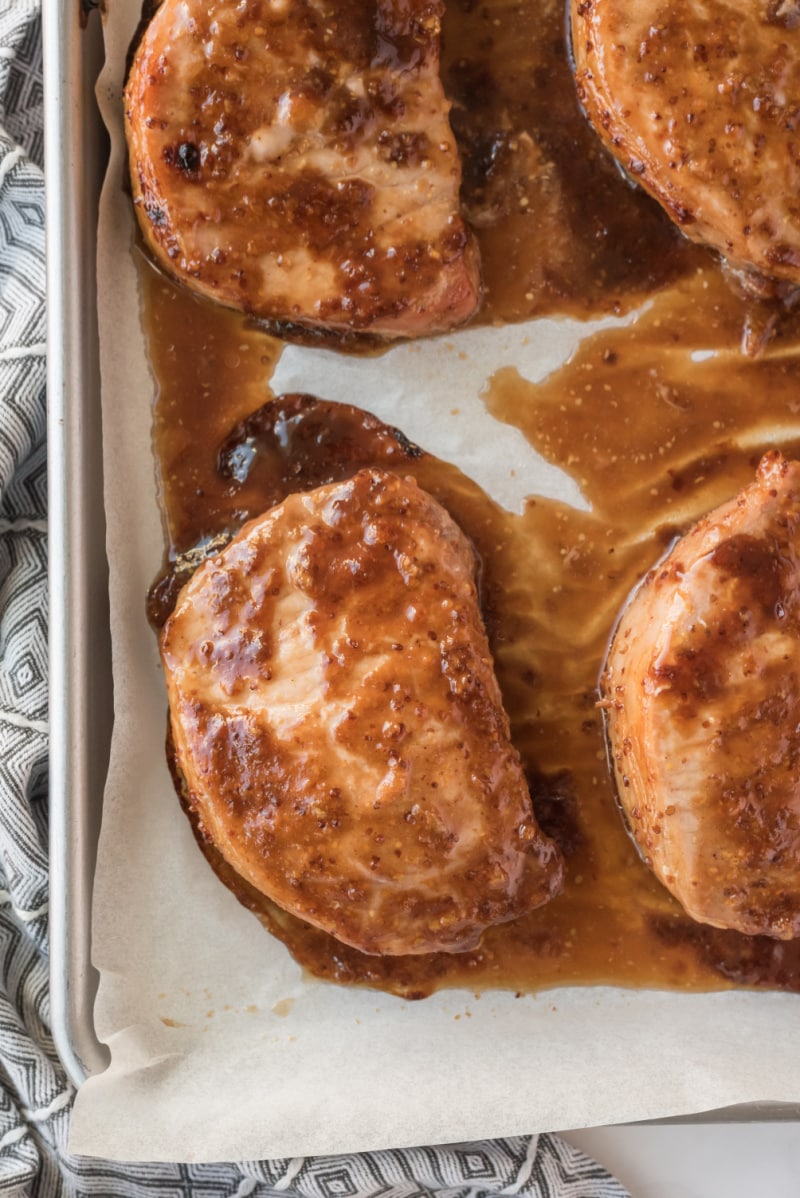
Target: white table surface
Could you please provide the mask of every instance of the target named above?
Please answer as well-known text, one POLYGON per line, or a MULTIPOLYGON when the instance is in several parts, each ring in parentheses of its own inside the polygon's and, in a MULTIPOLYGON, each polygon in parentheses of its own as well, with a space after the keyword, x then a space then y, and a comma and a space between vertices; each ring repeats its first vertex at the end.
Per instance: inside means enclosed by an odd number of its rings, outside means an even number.
POLYGON ((606 1166, 629 1190, 632 1198, 800 1198, 800 1122, 757 1124, 637 1126, 616 1127, 564 1132, 563 1137, 606 1166))

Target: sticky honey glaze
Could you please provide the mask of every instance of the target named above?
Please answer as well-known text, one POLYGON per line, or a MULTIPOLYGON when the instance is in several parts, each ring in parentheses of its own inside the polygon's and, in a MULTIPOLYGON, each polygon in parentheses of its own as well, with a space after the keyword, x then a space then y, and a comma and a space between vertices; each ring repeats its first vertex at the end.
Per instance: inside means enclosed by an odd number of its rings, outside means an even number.
POLYGON ((370 464, 411 474, 450 511, 480 553, 483 607, 514 742, 523 758, 538 819, 564 850, 568 876, 563 896, 519 921, 489 931, 473 953, 405 958, 368 957, 295 920, 249 891, 206 846, 214 869, 314 975, 421 997, 442 986, 503 987, 528 992, 559 984, 615 984, 705 989, 743 983, 800 990, 800 944, 745 937, 692 924, 641 862, 617 812, 597 702, 597 679, 616 616, 637 580, 693 520, 751 480, 759 455, 773 443, 800 455, 800 359, 797 324, 738 296, 710 256, 685 242, 650 201, 631 189, 594 143, 571 93, 559 4, 461 1, 448 7, 444 76, 458 107, 453 120, 466 156, 465 201, 479 232, 488 291, 482 320, 515 320, 531 314, 627 314, 648 298, 641 314, 586 339, 566 367, 536 385, 507 368, 488 380, 483 398, 494 417, 517 427, 540 454, 575 478, 591 510, 583 512, 533 495, 521 515, 503 511, 460 471, 428 455, 367 414, 306 396, 273 397, 269 380, 282 345, 239 315, 188 295, 141 262, 143 306, 157 388, 153 430, 167 541, 167 562, 150 596, 150 619, 162 624, 181 584, 212 547, 223 544, 243 523, 294 490, 308 489, 370 464), (743 356, 742 336, 762 353, 743 356))

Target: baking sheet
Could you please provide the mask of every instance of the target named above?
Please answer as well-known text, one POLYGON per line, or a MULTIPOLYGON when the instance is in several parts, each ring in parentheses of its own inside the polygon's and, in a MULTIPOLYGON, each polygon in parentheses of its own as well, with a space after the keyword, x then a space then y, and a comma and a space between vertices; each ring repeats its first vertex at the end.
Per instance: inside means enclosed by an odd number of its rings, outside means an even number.
MULTIPOLYGON (((73 1115, 71 1151, 125 1159, 212 1160, 293 1156, 486 1137, 680 1114, 747 1101, 799 1099, 797 997, 739 992, 697 995, 594 988, 550 991, 518 998, 509 993, 444 992, 416 1005, 376 992, 343 989, 310 979, 216 880, 198 850, 172 790, 163 755, 166 703, 154 637, 145 620, 144 596, 163 552, 150 439, 150 401, 153 389, 140 324, 135 267, 130 252, 133 218, 124 194, 120 94, 123 59, 138 18, 137 0, 117 0, 107 24, 108 61, 98 89, 114 146, 101 212, 98 262, 105 473, 116 725, 95 883, 93 957, 102 977, 94 1016, 98 1033, 111 1047, 111 1066, 81 1087, 73 1115)), ((491 419, 479 397, 488 377, 503 364, 534 380, 564 361, 590 326, 547 321, 501 329, 481 329, 394 349, 379 359, 350 359, 324 350, 286 349, 273 379, 274 390, 304 390, 366 406, 440 457, 456 462, 498 500, 515 510, 530 492, 583 503, 572 481, 546 464, 514 430, 491 419)))
POLYGON ((97 205, 106 164, 106 140, 92 92, 104 58, 99 12, 90 13, 82 26, 77 6, 49 5, 43 15, 47 271, 48 528, 49 534, 49 767, 50 909, 49 913, 50 1027, 62 1063, 74 1083, 106 1066, 106 1053, 95 1037, 92 1010, 97 982, 90 963, 90 912, 92 884, 112 726, 110 642, 108 627, 108 576, 102 496, 99 355, 95 293, 96 279, 97 205))

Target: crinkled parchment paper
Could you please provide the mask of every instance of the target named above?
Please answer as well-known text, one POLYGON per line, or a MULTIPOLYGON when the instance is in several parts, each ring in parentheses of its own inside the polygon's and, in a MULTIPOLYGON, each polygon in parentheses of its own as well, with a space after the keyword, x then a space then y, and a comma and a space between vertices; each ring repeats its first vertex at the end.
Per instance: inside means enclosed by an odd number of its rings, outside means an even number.
MULTIPOLYGON (((102 978, 95 1014, 98 1033, 111 1049, 111 1067, 82 1086, 75 1105, 71 1150, 126 1159, 213 1160, 282 1157, 499 1136, 685 1113, 748 1100, 800 1100, 800 998, 741 992, 699 995, 594 988, 549 991, 536 996, 448 991, 419 1003, 312 981, 211 874, 175 798, 163 755, 166 703, 155 639, 145 620, 145 594, 163 554, 150 436, 152 386, 141 329, 135 268, 131 257, 132 213, 121 186, 124 170, 120 93, 125 52, 138 18, 139 0, 113 0, 108 19, 108 63, 98 89, 115 145, 100 217, 99 271, 106 493, 115 685, 115 729, 95 887, 93 956, 102 978)), ((527 493, 550 494, 580 504, 574 483, 539 459, 516 431, 493 421, 480 402, 481 387, 498 366, 513 364, 534 380, 565 360, 587 327, 564 321, 473 331, 393 350, 379 359, 349 359, 324 350, 286 350, 273 386, 362 403, 440 457, 455 461, 501 501, 515 509, 527 493)))

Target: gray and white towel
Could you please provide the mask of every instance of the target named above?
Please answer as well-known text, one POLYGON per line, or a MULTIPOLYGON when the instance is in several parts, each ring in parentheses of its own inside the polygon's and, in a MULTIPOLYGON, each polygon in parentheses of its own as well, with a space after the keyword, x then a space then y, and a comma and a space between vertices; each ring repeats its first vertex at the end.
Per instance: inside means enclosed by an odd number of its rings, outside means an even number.
POLYGON ((625 1198, 625 1190, 601 1168, 559 1138, 548 1135, 351 1156, 218 1165, 128 1164, 71 1156, 65 1151, 73 1092, 56 1056, 49 1030, 48 962, 47 759, 45 343, 45 297, 40 0, 0 0, 0 1198, 13 1196, 160 1195, 164 1198, 239 1198, 277 1194, 307 1198, 473 1198, 500 1193, 545 1198, 625 1198))

